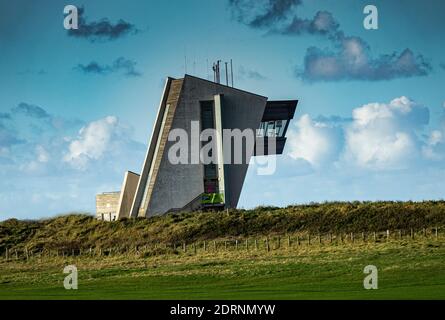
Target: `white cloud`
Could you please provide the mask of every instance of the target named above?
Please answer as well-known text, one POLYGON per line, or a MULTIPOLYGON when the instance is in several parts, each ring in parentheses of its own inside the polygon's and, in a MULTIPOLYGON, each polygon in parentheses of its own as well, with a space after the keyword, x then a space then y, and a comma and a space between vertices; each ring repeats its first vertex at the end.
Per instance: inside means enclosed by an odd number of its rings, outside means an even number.
POLYGON ((37 161, 43 163, 45 163, 49 161, 50 157, 49 153, 46 150, 43 146, 39 145, 36 148, 37 157, 37 161))
POLYGON ((74 211, 94 211, 94 198, 96 193, 105 191, 118 190, 121 185, 124 172, 128 170, 137 172, 140 168, 146 149, 144 145, 134 140, 132 129, 113 116, 103 118, 86 124, 84 121, 69 118, 57 117, 40 108, 45 116, 38 116, 34 113, 26 112, 9 112, 0 114, 0 165, 0 220, 10 217, 25 218, 33 218, 49 216, 58 213, 74 211), (23 202, 24 198, 35 201, 23 202))
POLYGON ((435 161, 440 161, 445 159, 445 128, 442 130, 435 130, 431 132, 428 138, 427 142, 422 148, 422 153, 425 158, 435 161))
POLYGON ((405 97, 401 97, 391 101, 389 104, 375 103, 368 104, 353 110, 353 120, 352 124, 345 128, 345 158, 354 162, 356 165, 373 169, 385 169, 406 167, 411 159, 416 156, 419 150, 419 140, 416 132, 429 122, 429 113, 428 109, 420 105, 405 97))
POLYGON ((314 122, 308 115, 304 115, 296 122, 296 130, 290 130, 288 134, 288 140, 289 156, 295 159, 303 159, 307 161, 315 167, 319 167, 336 158, 339 151, 339 143, 341 139, 341 129, 319 122, 314 122))
POLYGON ((433 131, 427 142, 422 140, 424 128, 429 122, 429 109, 403 96, 386 103, 372 103, 353 109, 351 121, 334 121, 312 120, 308 115, 304 115, 296 122, 296 130, 290 130, 288 137, 288 144, 289 156, 295 159, 303 159, 309 162, 315 169, 330 163, 349 167, 353 166, 359 169, 386 170, 406 168, 421 160, 422 156, 430 160, 438 160, 444 153, 442 149, 445 132, 439 131, 433 131))
POLYGON ((442 132, 438 130, 434 130, 431 134, 428 141, 428 144, 433 146, 444 141, 444 138, 442 132))
POLYGON ((95 160, 100 159, 109 146, 110 142, 118 127, 118 121, 116 117, 111 116, 104 117, 106 118, 91 122, 82 128, 79 132, 78 138, 70 143, 68 153, 64 156, 63 160, 69 163, 74 167, 78 169, 84 169, 86 166, 89 160, 94 159, 95 160))
POLYGON ((388 133, 371 130, 365 128, 357 131, 348 131, 346 136, 348 152, 358 166, 366 167, 375 169, 398 168, 403 167, 412 157, 416 150, 415 142, 407 133, 401 132, 388 133))

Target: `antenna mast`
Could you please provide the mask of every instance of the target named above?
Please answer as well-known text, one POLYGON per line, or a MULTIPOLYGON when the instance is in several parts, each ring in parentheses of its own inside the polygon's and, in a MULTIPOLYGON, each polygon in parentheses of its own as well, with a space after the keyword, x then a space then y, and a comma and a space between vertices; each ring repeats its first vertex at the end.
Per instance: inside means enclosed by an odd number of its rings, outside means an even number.
MULTIPOLYGON (((226 85, 229 86, 229 79, 231 79, 231 86, 234 87, 233 70, 233 63, 231 58, 230 60, 230 75, 229 73, 228 62, 224 62, 225 66, 225 75, 226 85)), ((212 68, 214 77, 214 82, 220 84, 221 82, 221 74, 220 65, 222 61, 221 60, 217 60, 216 64, 214 61, 212 68)))
POLYGON ((229 86, 228 71, 228 62, 225 62, 225 67, 226 81, 226 85, 229 86))
POLYGON ((233 74, 233 68, 232 59, 230 59, 231 74, 231 86, 234 87, 233 74))
POLYGON ((206 60, 206 68, 207 76, 207 80, 210 80, 209 69, 209 63, 207 58, 206 60))

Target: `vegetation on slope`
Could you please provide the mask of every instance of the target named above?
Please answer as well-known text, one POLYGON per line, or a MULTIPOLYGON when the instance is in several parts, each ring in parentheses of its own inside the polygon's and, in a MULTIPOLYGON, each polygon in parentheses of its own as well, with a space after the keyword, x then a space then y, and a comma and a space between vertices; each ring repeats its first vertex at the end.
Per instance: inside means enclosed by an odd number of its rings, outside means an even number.
POLYGON ((4 252, 6 248, 23 250, 25 247, 30 250, 74 249, 96 247, 102 248, 136 246, 157 243, 189 242, 222 238, 259 236, 300 232, 318 233, 337 232, 376 232, 388 230, 403 230, 445 227, 445 201, 429 201, 427 202, 372 202, 330 203, 290 206, 285 208, 269 207, 260 207, 250 210, 233 210, 218 212, 175 213, 148 219, 125 219, 114 222, 99 222, 92 216, 75 214, 37 221, 20 221, 12 219, 0 223, 0 252, 4 252))

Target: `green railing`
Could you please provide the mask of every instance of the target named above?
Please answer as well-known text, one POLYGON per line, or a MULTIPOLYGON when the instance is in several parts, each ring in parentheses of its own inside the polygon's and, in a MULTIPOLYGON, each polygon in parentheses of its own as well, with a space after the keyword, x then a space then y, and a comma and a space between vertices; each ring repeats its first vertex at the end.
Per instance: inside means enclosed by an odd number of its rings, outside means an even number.
POLYGON ((204 193, 203 195, 202 193, 201 204, 206 205, 223 204, 224 202, 224 197, 222 193, 204 193))

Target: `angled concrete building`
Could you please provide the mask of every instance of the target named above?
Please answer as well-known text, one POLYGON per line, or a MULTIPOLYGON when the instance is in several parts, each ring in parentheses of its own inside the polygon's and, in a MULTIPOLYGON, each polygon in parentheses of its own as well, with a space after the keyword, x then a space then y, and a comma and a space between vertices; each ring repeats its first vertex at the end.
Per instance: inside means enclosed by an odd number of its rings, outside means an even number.
POLYGON ((250 160, 252 156, 282 154, 285 145, 287 129, 296 109, 298 100, 269 101, 267 97, 188 75, 181 79, 167 78, 149 144, 140 175, 132 173, 130 179, 127 172, 121 191, 117 211, 118 218, 127 217, 149 217, 175 211, 190 211, 204 209, 214 209, 233 208, 237 206, 250 160), (182 137, 188 141, 186 148, 178 151, 177 147, 182 137), (205 148, 213 161, 202 161, 202 152, 205 148), (172 160, 180 153, 180 161, 172 160), (236 149, 237 143, 241 146, 241 151, 236 149))

